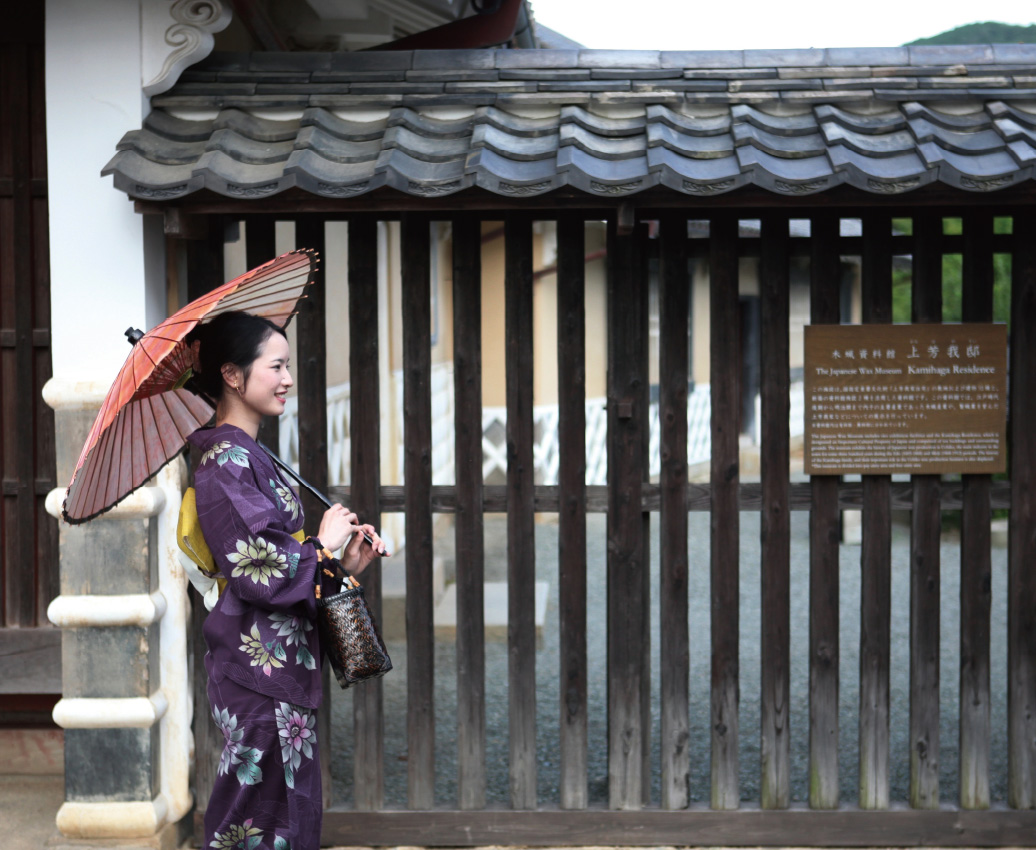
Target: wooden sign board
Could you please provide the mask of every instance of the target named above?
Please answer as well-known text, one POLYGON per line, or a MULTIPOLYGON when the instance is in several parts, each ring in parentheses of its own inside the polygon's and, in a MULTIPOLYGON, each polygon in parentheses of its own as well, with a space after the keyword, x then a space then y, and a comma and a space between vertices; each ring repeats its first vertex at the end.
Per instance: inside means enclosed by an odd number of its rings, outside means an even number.
POLYGON ((889 474, 994 473, 1006 470, 1007 332, 1005 324, 927 325, 814 325, 805 327, 805 473, 813 475, 840 474, 889 474))

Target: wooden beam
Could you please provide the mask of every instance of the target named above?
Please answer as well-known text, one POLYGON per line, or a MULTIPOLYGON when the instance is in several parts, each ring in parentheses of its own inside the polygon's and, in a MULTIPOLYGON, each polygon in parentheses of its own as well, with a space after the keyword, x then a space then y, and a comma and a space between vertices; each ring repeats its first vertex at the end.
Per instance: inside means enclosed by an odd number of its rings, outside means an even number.
MULTIPOLYGON (((940 739, 939 734, 940 550, 941 515, 939 501, 940 476, 936 475, 918 475, 913 477, 914 493, 914 509, 911 515, 910 568, 910 715, 909 725, 910 777, 909 802, 915 808, 937 808, 939 804, 939 767, 940 739)), ((912 271, 912 319, 915 324, 942 322, 942 254, 936 249, 943 220, 938 216, 917 216, 913 221, 915 242, 912 271)))
POLYGON ((536 748, 535 610, 535 540, 533 447, 534 441, 533 399, 533 296, 532 221, 529 217, 512 215, 505 223, 505 340, 507 423, 508 630, 510 793, 512 808, 535 808, 537 767, 536 748))
MULTIPOLYGON (((890 475, 869 475, 863 477, 864 504, 862 521, 861 574, 859 761, 859 791, 861 808, 885 809, 889 803, 889 676, 891 609, 891 540, 890 475)), ((863 219, 864 249, 862 260, 863 323, 891 323, 891 219, 886 213, 870 213, 863 219)))
MULTIPOLYGON (((809 598, 809 689, 809 804, 815 809, 836 810, 839 805, 839 650, 840 638, 839 585, 839 543, 841 535, 839 493, 842 486, 838 476, 812 476, 809 488, 810 581, 809 598)), ((815 324, 838 324, 840 317, 840 293, 841 265, 836 243, 840 221, 833 217, 816 217, 811 220, 811 321, 815 324)), ((792 486, 791 505, 796 505, 792 486)))
POLYGON ((402 286, 404 401, 404 459, 406 534, 406 562, 408 807, 424 811, 434 806, 434 687, 433 568, 433 535, 431 501, 431 369, 430 224, 428 218, 417 214, 403 218, 400 239, 406 248, 402 256, 402 286))
POLYGON ((486 787, 485 647, 484 628, 484 538, 482 448, 482 325, 480 221, 475 217, 459 216, 453 222, 453 296, 455 476, 458 508, 455 531, 457 610, 456 663, 457 670, 458 806, 464 810, 485 808, 486 787))
MULTIPOLYGON (((381 528, 380 481, 380 431, 379 330, 378 265, 377 222, 369 217, 358 217, 348 224, 349 353, 350 397, 350 464, 353 498, 347 505, 366 523, 381 528)), ((355 807, 360 810, 377 810, 384 804, 384 726, 383 681, 379 678, 359 684, 353 690, 354 770, 353 793, 355 807)), ((362 576, 366 597, 376 621, 381 621, 381 564, 376 558, 362 576)))
POLYGON ((690 737, 689 702, 690 642, 688 620, 688 589, 689 577, 687 487, 687 410, 689 367, 689 336, 690 281, 687 252, 687 221, 682 215, 663 218, 660 231, 659 304, 660 340, 659 344, 660 500, 660 647, 661 759, 662 808, 685 809, 690 803, 690 737))
POLYGON ((714 809, 736 809, 740 805, 739 774, 739 571, 730 567, 739 562, 739 446, 742 361, 739 329, 739 270, 736 248, 738 221, 731 215, 716 215, 710 221, 710 361, 712 454, 711 463, 711 539, 710 568, 712 603, 711 626, 711 804, 714 809))
POLYGON ((560 720, 560 806, 566 809, 585 809, 588 803, 587 623, 586 488, 585 403, 586 390, 585 359, 585 223, 580 215, 568 214, 558 219, 557 299, 559 428, 558 443, 560 458, 558 484, 559 540, 560 720))
POLYGON ((760 364, 762 375, 761 398, 762 429, 761 476, 764 503, 761 513, 761 747, 761 801, 763 808, 787 808, 790 803, 790 558, 791 537, 789 500, 790 440, 789 417, 790 364, 789 351, 789 260, 787 251, 789 226, 786 214, 769 213, 762 220, 762 260, 760 264, 761 338, 760 364))
POLYGON ((468 847, 502 845, 533 846, 684 846, 691 839, 695 846, 740 847, 901 847, 905 846, 978 847, 1027 846, 1036 832, 1036 811, 999 808, 983 811, 893 809, 877 813, 849 807, 831 811, 812 811, 798 805, 788 810, 763 810, 746 805, 741 812, 710 811, 697 805, 693 810, 640 812, 610 811, 598 808, 578 812, 549 809, 530 811, 491 810, 479 812, 438 810, 434 812, 389 811, 373 813, 331 810, 324 814, 322 843, 337 846, 431 846, 468 847))

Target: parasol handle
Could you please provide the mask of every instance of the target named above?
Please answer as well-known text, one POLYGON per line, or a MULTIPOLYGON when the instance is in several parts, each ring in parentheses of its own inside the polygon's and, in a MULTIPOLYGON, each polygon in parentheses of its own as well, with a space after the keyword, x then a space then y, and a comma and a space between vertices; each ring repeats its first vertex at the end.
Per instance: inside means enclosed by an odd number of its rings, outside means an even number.
MULTIPOLYGON (((301 486, 307 490, 316 498, 322 502, 328 508, 332 507, 332 503, 328 496, 317 489, 303 478, 288 464, 281 459, 266 446, 261 442, 257 441, 257 443, 267 454, 274 463, 301 486)), ((366 532, 361 532, 366 541, 373 546, 373 540, 366 532)))

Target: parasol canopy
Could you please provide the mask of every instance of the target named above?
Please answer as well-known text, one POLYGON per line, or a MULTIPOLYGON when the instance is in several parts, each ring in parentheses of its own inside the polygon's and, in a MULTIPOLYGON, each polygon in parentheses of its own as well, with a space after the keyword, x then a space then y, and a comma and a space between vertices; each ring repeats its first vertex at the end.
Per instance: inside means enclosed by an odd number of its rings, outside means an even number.
POLYGON ((82 523, 101 514, 146 482, 183 449, 187 436, 210 420, 215 410, 206 399, 187 388, 194 366, 193 353, 184 339, 195 326, 224 312, 239 310, 264 317, 285 328, 303 291, 311 281, 318 259, 313 250, 294 250, 255 268, 196 299, 145 334, 131 328, 125 333, 134 346, 105 398, 82 451, 63 503, 62 515, 70 524, 82 523))

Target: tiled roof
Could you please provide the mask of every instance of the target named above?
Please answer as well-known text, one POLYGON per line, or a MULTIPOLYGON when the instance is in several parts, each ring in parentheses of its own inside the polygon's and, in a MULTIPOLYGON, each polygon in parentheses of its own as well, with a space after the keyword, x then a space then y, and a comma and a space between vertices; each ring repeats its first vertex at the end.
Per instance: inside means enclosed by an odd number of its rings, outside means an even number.
POLYGON ((265 197, 294 187, 325 198, 351 198, 387 185, 410 195, 437 197, 475 186, 508 197, 533 196, 568 185, 593 195, 622 196, 660 185, 699 198, 754 185, 783 195, 807 195, 847 184, 872 193, 899 194, 938 181, 967 191, 990 191, 1029 180, 1036 160, 1036 45, 982 45, 978 46, 816 50, 663 52, 591 50, 520 50, 257 54, 217 54, 185 73, 173 89, 152 99, 153 109, 141 129, 126 133, 103 173, 114 175, 116 187, 136 198, 171 200, 205 188, 237 199, 265 197))

